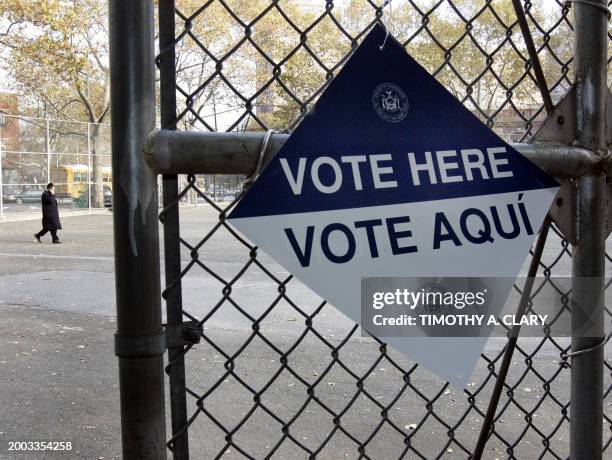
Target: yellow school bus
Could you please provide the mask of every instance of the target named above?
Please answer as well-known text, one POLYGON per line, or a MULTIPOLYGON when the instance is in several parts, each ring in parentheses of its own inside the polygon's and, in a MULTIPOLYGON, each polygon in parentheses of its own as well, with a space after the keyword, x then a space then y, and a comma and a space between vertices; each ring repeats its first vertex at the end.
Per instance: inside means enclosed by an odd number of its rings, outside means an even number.
MULTIPOLYGON (((84 164, 69 164, 65 165, 59 165, 59 167, 53 167, 52 176, 56 185, 56 193, 66 196, 78 197, 83 192, 87 190, 88 178, 88 166, 84 164)), ((102 166, 102 176, 103 184, 111 188, 112 179, 111 166, 102 166)))

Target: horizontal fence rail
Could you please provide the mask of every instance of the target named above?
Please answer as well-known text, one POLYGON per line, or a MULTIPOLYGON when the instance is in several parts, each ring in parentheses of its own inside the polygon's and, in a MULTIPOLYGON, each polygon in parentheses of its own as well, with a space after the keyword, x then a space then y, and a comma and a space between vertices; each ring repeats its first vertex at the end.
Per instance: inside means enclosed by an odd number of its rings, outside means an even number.
MULTIPOLYGON (((272 134, 265 152, 260 152, 266 132, 234 133, 208 133, 160 130, 150 134, 149 139, 143 150, 149 165, 160 174, 239 174, 248 175, 254 171, 259 161, 260 155, 264 155, 262 166, 266 166, 288 138, 288 134, 272 134)), ((588 149, 558 144, 539 144, 518 143, 510 145, 549 174, 557 178, 576 178, 595 172, 600 172, 609 175, 611 171, 612 159, 593 156, 588 149)))

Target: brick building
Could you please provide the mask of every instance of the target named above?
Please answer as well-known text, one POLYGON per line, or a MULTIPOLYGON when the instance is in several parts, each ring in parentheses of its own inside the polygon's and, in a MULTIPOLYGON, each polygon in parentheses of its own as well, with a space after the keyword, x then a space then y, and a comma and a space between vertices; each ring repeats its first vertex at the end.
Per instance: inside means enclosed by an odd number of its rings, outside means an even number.
POLYGON ((2 190, 2 195, 9 195, 16 192, 19 187, 5 184, 18 184, 21 179, 20 171, 18 166, 20 146, 20 128, 19 119, 15 117, 6 116, 19 114, 19 101, 17 95, 10 93, 0 93, 0 157, 2 174, 1 181, 3 185, 2 190))

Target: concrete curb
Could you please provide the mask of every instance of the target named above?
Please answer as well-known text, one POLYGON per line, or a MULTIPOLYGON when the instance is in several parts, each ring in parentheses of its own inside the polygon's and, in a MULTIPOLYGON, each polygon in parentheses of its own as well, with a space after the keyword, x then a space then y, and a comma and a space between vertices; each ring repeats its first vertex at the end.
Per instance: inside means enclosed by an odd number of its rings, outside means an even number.
MULTIPOLYGON (((23 221, 40 220, 42 217, 40 209, 38 212, 34 212, 19 214, 5 214, 0 217, 0 223, 6 222, 23 221)), ((79 210, 60 210, 60 218, 91 215, 108 214, 112 208, 103 208, 105 209, 79 210)))

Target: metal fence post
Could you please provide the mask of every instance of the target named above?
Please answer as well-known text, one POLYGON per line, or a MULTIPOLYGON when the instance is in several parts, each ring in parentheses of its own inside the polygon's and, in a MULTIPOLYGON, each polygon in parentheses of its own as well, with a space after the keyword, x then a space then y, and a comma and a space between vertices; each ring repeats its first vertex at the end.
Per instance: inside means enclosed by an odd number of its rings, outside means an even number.
MULTIPOLYGON (((178 178, 176 174, 163 175, 163 211, 165 274, 166 288, 165 295, 167 314, 167 327, 179 330, 183 323, 181 269, 180 229, 178 195, 178 178)), ((158 9, 159 23, 159 40, 160 104, 161 128, 167 130, 176 130, 176 78, 174 41, 175 37, 175 0, 160 0, 158 9)), ((188 418, 187 414, 184 349, 184 345, 168 343, 168 375, 170 386, 171 423, 173 436, 170 442, 174 460, 189 460, 188 432, 185 428, 188 418)))
MULTIPOLYGON (((603 358, 604 318, 603 301, 605 249, 606 179, 603 174, 593 174, 581 178, 578 185, 577 222, 578 245, 573 248, 572 323, 571 394, 570 413, 570 457, 574 460, 596 460, 602 458, 603 386, 603 358), (577 337, 575 332, 585 314, 589 315, 594 324, 589 337, 577 337)), ((607 153, 605 127, 607 84, 607 3, 603 0, 588 2, 574 2, 575 13, 575 61, 577 128, 576 139, 578 144, 591 150, 594 155, 602 156, 607 153)))
POLYGON ((50 138, 50 132, 49 121, 47 118, 46 123, 46 133, 45 133, 47 160, 47 183, 51 183, 51 176, 50 172, 51 166, 51 159, 50 138))
POLYGON ((112 166, 114 182, 113 204, 117 315, 117 331, 115 337, 115 351, 119 359, 119 370, 123 457, 130 459, 166 459, 163 355, 165 351, 165 336, 161 317, 157 185, 156 175, 143 161, 142 146, 155 121, 153 11, 153 0, 110 0, 109 5, 112 129, 112 166))
POLYGON ((4 155, 4 150, 2 142, 1 131, 1 125, 0 127, 0 220, 2 220, 4 214, 3 209, 3 203, 4 187, 3 176, 2 159, 4 155))
POLYGON ((88 165, 87 183, 88 191, 88 206, 90 213, 92 209, 91 200, 91 171, 92 167, 91 156, 91 124, 87 122, 87 143, 88 165))

